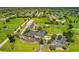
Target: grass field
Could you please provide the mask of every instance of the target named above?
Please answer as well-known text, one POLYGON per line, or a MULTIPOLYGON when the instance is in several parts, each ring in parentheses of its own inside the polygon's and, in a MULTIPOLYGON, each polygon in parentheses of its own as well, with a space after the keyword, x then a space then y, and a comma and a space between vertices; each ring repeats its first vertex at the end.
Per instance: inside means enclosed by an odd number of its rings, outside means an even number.
POLYGON ((10 22, 6 22, 5 25, 3 21, 0 21, 0 42, 1 42, 5 39, 7 34, 10 34, 14 32, 18 27, 19 26, 24 22, 24 18, 18 18, 14 19, 10 19, 10 22), (2 28, 5 26, 7 26, 7 28, 2 28))
POLYGON ((35 23, 40 26, 44 26, 48 25, 48 28, 45 28, 46 32, 47 30, 47 35, 50 35, 56 33, 57 34, 58 33, 62 33, 62 32, 67 30, 67 25, 65 25, 67 24, 63 25, 59 24, 61 25, 57 25, 50 23, 52 24, 45 24, 45 22, 49 22, 48 18, 35 18, 35 23))
POLYGON ((1 51, 7 51, 12 52, 10 51, 15 52, 16 51, 17 52, 21 51, 19 52, 25 52, 25 51, 29 52, 33 52, 37 50, 38 46, 38 43, 33 43, 25 42, 17 38, 13 46, 14 46, 14 49, 11 49, 11 44, 10 46, 9 40, 0 50, 1 51))

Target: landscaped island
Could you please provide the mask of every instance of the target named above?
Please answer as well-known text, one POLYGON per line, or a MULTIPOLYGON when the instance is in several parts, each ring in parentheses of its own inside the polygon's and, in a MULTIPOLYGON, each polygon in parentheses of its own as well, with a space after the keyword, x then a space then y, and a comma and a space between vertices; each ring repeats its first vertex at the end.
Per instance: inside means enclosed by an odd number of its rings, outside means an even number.
POLYGON ((8 51, 13 52, 17 51, 20 52, 74 52, 79 51, 79 8, 54 8, 56 7, 49 8, 43 7, 42 9, 41 7, 35 8, 28 7, 24 8, 17 8, 19 7, 13 8, 7 8, 3 7, 5 8, 0 8, 0 51, 8 51))

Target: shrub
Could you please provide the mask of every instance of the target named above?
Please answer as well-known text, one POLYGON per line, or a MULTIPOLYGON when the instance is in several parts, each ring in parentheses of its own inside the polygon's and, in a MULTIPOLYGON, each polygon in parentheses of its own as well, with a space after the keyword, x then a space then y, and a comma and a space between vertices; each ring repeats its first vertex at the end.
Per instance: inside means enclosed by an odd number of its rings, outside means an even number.
POLYGON ((63 34, 67 39, 68 42, 74 42, 74 40, 72 38, 74 34, 72 31, 66 31, 68 32, 63 32, 63 34))
POLYGON ((10 19, 7 19, 6 22, 10 22, 10 19))
POLYGON ((40 44, 44 44, 44 40, 41 38, 39 42, 40 44))
POLYGON ((7 26, 3 26, 3 28, 7 28, 7 26))
POLYGON ((57 36, 55 35, 57 34, 53 34, 51 37, 52 42, 55 38, 57 36))
POLYGON ((68 26, 68 29, 72 29, 73 27, 74 26, 70 23, 68 26))
POLYGON ((55 46, 54 48, 51 44, 51 46, 49 46, 50 51, 55 50, 55 46))

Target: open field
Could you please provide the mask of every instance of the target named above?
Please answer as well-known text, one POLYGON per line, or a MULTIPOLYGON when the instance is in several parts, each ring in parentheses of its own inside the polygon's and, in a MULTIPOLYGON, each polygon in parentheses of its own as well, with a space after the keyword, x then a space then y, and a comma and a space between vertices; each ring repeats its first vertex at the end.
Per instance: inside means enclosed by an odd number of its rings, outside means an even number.
POLYGON ((10 51, 17 52, 27 52, 25 51, 29 52, 33 52, 36 51, 38 47, 38 43, 33 43, 25 42, 17 38, 13 46, 14 46, 14 49, 10 48, 12 47, 9 42, 9 40, 0 50, 1 51, 5 51, 12 52, 10 51))

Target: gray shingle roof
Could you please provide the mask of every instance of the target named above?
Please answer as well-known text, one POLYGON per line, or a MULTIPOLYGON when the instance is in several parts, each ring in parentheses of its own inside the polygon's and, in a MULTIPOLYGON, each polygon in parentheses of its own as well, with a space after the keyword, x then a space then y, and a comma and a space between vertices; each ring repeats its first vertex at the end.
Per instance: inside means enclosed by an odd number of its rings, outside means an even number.
POLYGON ((27 34, 27 36, 32 36, 30 37, 37 36, 44 37, 45 33, 44 31, 40 30, 41 31, 38 30, 36 31, 29 31, 27 34))

